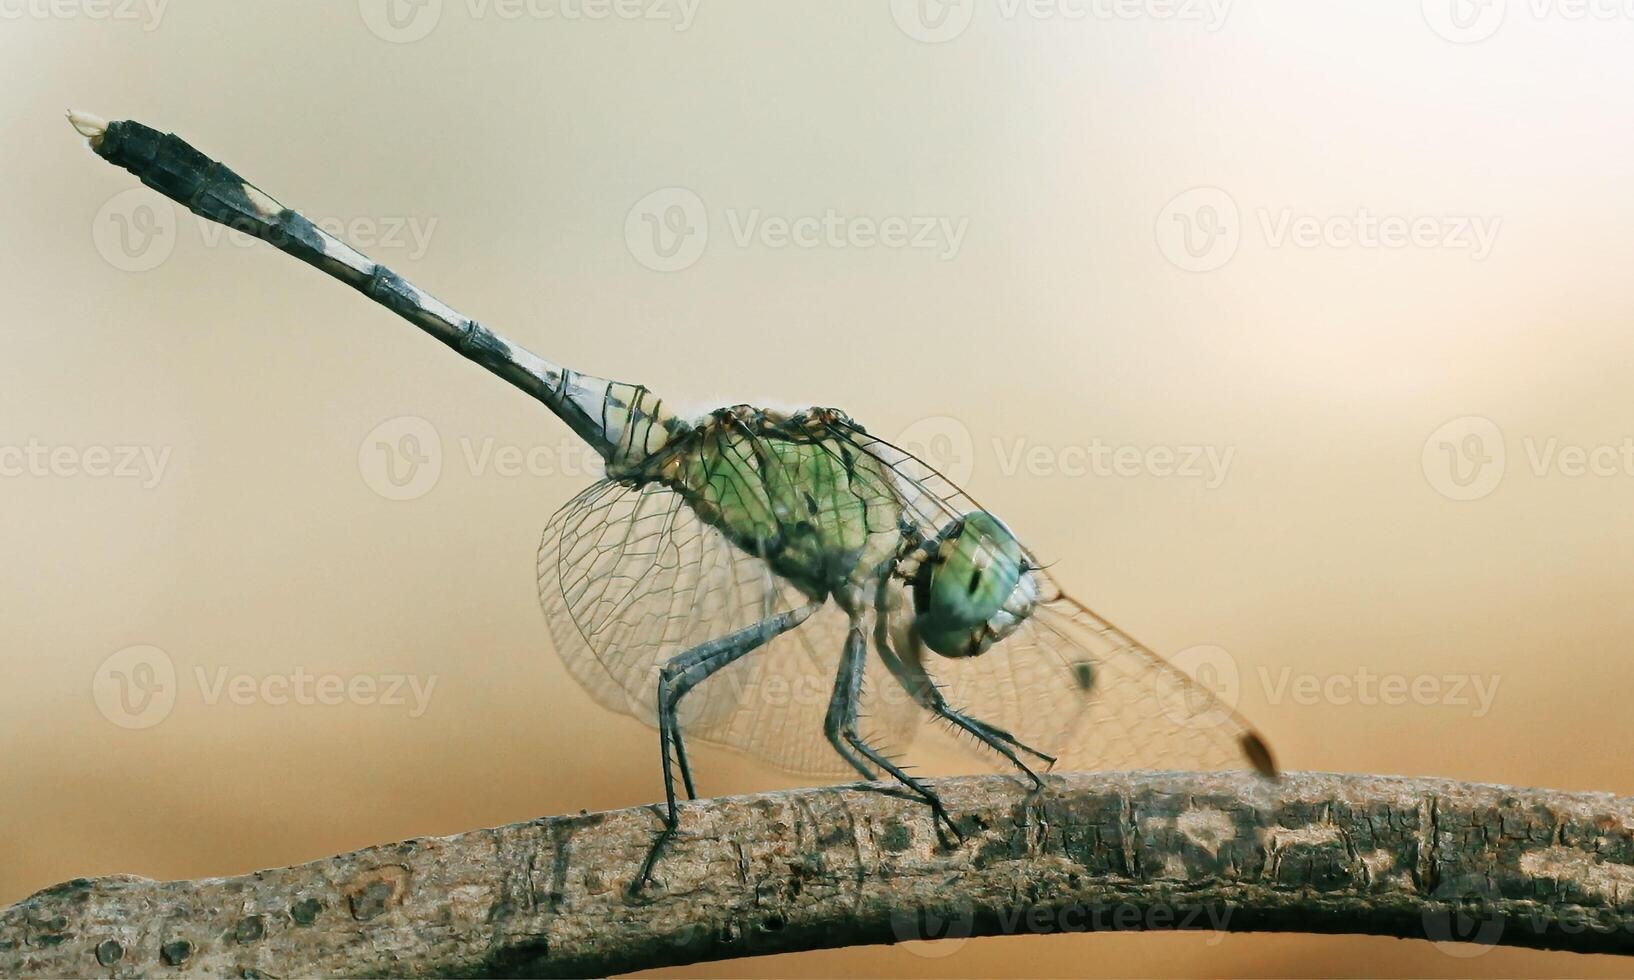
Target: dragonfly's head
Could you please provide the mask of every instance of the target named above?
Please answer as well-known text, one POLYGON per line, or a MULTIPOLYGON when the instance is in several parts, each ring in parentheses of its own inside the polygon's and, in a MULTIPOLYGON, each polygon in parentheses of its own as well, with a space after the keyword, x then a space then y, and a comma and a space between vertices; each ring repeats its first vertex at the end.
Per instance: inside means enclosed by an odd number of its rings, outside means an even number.
POLYGON ((975 511, 949 523, 927 547, 929 554, 913 578, 916 632, 927 647, 946 657, 967 657, 979 655, 1015 630, 1031 614, 1040 592, 1028 555, 1010 530, 999 519, 984 511, 975 511))

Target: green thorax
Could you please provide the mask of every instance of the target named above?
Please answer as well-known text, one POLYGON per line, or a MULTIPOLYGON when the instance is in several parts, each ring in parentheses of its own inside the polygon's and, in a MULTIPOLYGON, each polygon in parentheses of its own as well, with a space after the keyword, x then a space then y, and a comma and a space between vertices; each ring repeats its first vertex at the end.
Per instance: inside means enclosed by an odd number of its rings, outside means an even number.
POLYGON ((701 519, 722 531, 735 545, 765 560, 773 570, 815 598, 844 594, 870 581, 899 545, 901 505, 893 491, 890 471, 880 460, 860 449, 831 424, 834 412, 818 409, 789 416, 745 406, 718 410, 658 455, 653 476, 680 492, 701 519))

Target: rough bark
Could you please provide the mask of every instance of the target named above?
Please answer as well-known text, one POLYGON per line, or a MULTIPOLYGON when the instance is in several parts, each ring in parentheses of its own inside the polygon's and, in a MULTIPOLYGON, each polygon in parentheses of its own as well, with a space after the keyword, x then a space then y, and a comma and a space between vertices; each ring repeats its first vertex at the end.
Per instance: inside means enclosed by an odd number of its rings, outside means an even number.
POLYGON ((1062 774, 1040 795, 1004 777, 970 777, 938 783, 967 838, 955 846, 939 841, 926 808, 876 785, 825 788, 699 802, 685 807, 682 832, 657 863, 655 886, 630 891, 660 821, 652 808, 552 818, 444 838, 418 839, 240 877, 164 882, 122 876, 69 881, 0 911, 0 976, 595 975, 729 957, 929 938, 1096 929, 1203 929, 1357 933, 1618 953, 1634 952, 1634 800, 1419 779, 1292 774, 1273 784, 1246 774, 1062 774))

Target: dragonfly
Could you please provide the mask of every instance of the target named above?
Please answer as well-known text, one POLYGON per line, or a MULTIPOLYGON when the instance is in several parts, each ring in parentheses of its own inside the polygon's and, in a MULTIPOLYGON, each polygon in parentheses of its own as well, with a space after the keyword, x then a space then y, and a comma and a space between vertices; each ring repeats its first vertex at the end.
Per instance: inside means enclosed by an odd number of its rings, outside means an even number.
POLYGON ((250 234, 340 280, 541 402, 600 455, 606 476, 563 505, 544 529, 537 560, 538 590, 555 647, 572 677, 600 704, 658 729, 667 832, 680 824, 676 776, 689 800, 698 798, 684 735, 738 749, 800 774, 889 777, 932 810, 937 828, 964 837, 932 784, 900 761, 919 730, 938 727, 1043 789, 1050 768, 1233 768, 1245 761, 1266 778, 1278 775, 1268 744, 1226 700, 1065 592, 1009 526, 919 457, 875 435, 834 407, 786 411, 740 404, 684 418, 646 387, 570 371, 507 340, 370 259, 179 138, 137 123, 70 112, 70 121, 98 155, 199 216, 250 234))

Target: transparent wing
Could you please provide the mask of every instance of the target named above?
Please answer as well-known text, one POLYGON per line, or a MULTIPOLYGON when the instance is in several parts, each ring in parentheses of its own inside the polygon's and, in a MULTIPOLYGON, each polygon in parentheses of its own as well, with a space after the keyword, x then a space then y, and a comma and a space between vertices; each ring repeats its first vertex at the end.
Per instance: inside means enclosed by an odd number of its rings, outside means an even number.
MULTIPOLYGON (((1250 765, 1270 775, 1275 770, 1268 749, 1242 718, 1218 694, 1065 594, 1053 590, 1017 631, 980 656, 962 659, 930 658, 925 667, 953 706, 1006 730, 1025 743, 1058 758, 1058 767, 1069 769, 1236 769, 1250 765)), ((1230 694, 1232 664, 1208 656, 1199 665, 1230 694)))
POLYGON ((832 434, 882 462, 894 481, 888 489, 902 502, 907 518, 928 535, 934 535, 948 522, 974 510, 982 509, 968 494, 934 468, 902 448, 870 434, 852 422, 836 422, 829 427, 832 434))
MULTIPOLYGON (((698 518, 679 495, 655 483, 636 487, 604 480, 575 497, 552 518, 542 537, 537 566, 540 597, 556 648, 572 676, 602 705, 656 726, 657 671, 667 660, 695 646, 808 603, 807 598, 755 556, 743 551, 698 518)), ((710 677, 684 698, 679 713, 683 734, 748 752, 782 768, 813 775, 851 773, 826 740, 822 726, 850 619, 828 603, 801 625, 710 677)), ((882 666, 870 663, 863 704, 870 736, 889 746, 906 747, 919 718, 898 702, 874 701, 892 682, 882 666)))
MULTIPOLYGON (((1240 769, 1246 763, 1268 774, 1275 771, 1269 750, 1244 719, 1220 695, 1063 592, 1028 553, 1042 591, 1037 609, 1009 636, 977 657, 949 659, 918 649, 917 663, 938 685, 952 708, 1007 731, 1029 746, 1057 757, 1057 766, 1073 769, 1240 769)), ((898 497, 924 535, 933 536, 950 520, 982 508, 967 494, 920 459, 851 425, 837 426, 854 445, 883 462, 895 478, 898 497)), ((1198 666, 1232 698, 1235 667, 1220 651, 1207 651, 1198 666)), ((996 756, 967 738, 958 738, 960 746, 974 747, 990 760, 996 756)), ((916 644, 896 630, 899 651, 916 644)), ((895 602, 899 610, 909 601, 904 596, 895 602)))

